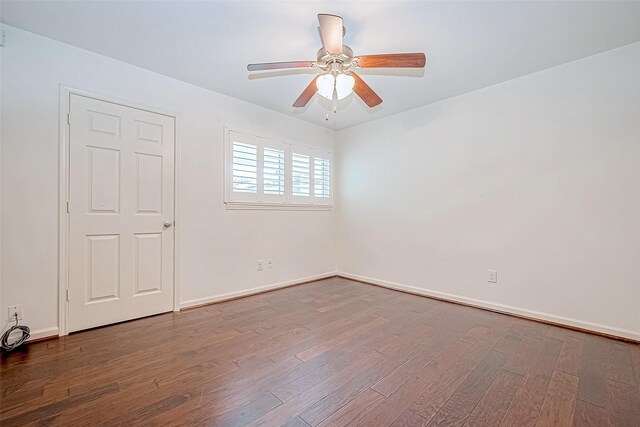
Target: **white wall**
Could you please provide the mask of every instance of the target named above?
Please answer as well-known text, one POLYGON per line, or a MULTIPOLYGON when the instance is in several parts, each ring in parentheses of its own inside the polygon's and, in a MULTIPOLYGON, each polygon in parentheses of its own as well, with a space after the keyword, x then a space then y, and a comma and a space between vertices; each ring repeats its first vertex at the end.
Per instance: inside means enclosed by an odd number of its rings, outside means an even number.
POLYGON ((336 141, 339 184, 338 269, 343 272, 434 294, 640 339, 640 42, 434 104, 338 132, 336 141), (498 269, 498 284, 487 284, 487 269, 498 269))
POLYGON ((189 302, 335 271, 336 253, 339 271, 425 292, 624 335, 640 339, 640 190, 640 84, 640 43, 629 46, 336 133, 338 212, 225 211, 223 204, 223 124, 330 148, 335 137, 331 131, 117 61, 6 26, 7 46, 1 50, 1 148, 0 258, 1 264, 0 318, 5 319, 8 304, 24 304, 25 323, 44 334, 57 328, 58 150, 58 85, 62 84, 179 113, 178 138, 182 146, 181 249, 180 275, 181 301, 189 302), (255 271, 256 259, 274 258, 275 270, 255 271), (498 269, 498 285, 485 283, 489 268, 498 269))
POLYGON ((8 305, 24 304, 24 323, 40 334, 55 331, 58 325, 57 303, 58 295, 58 216, 59 84, 176 112, 178 116, 177 139, 181 145, 180 301, 194 303, 201 299, 333 272, 335 268, 335 214, 331 211, 226 211, 223 202, 223 124, 330 149, 334 141, 332 131, 105 57, 10 27, 5 26, 6 46, 2 48, 1 195, 1 247, 2 275, 0 317, 4 326, 8 305), (274 259, 274 270, 256 271, 256 259, 274 259))

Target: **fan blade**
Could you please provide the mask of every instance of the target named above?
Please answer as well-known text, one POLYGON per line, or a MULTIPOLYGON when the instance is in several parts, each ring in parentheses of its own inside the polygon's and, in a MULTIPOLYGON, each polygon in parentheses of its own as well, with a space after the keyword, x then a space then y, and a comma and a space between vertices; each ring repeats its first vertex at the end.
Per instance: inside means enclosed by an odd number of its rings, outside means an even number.
POLYGON ((353 89, 356 94, 370 107, 374 107, 382 103, 382 99, 355 73, 349 73, 355 78, 355 84, 353 89))
POLYGON ((320 31, 324 47, 327 53, 338 55, 342 53, 343 27, 343 19, 339 16, 327 14, 319 14, 318 18, 320 26, 320 31))
POLYGON ((390 67, 405 68, 424 68, 426 61, 425 53, 402 53, 400 54, 385 54, 361 56, 357 58, 357 65, 362 68, 386 68, 390 67))
POLYGON ((276 69, 297 68, 309 68, 313 66, 315 62, 307 61, 293 61, 291 62, 277 62, 265 63, 249 64, 247 67, 248 71, 255 71, 276 69))
POLYGON ((305 89, 299 97, 294 103, 293 106, 298 108, 306 106, 307 104, 317 91, 316 81, 319 76, 316 76, 311 82, 305 89))

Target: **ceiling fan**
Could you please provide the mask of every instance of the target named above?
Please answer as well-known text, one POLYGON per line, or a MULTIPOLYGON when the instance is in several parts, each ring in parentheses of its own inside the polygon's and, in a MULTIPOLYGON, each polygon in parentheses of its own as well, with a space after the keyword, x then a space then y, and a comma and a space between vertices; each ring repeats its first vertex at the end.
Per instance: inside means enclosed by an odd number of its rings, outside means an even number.
POLYGON ((247 71, 258 71, 293 68, 317 68, 320 74, 314 78, 294 103, 292 107, 305 107, 316 92, 327 99, 335 101, 342 99, 354 92, 370 107, 374 107, 380 104, 383 100, 352 70, 360 68, 424 68, 426 60, 424 53, 407 53, 354 56, 352 49, 343 44, 343 37, 346 32, 342 17, 329 14, 318 14, 319 28, 323 46, 318 52, 316 61, 297 61, 248 64, 247 71))

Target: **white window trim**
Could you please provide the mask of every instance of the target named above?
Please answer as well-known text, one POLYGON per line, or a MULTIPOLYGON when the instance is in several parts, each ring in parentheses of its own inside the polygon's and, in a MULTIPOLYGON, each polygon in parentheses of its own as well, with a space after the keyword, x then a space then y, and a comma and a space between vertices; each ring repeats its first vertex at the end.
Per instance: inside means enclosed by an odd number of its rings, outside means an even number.
MULTIPOLYGON (((226 209, 233 210, 333 210, 334 172, 333 156, 331 151, 302 145, 276 138, 258 135, 253 132, 241 130, 224 126, 224 201, 226 209), (285 144, 285 195, 282 201, 277 201, 267 198, 263 201, 241 200, 234 199, 232 189, 233 183, 232 156, 233 150, 231 138, 232 132, 246 135, 253 138, 257 138, 265 142, 267 146, 275 144, 285 144), (311 183, 309 202, 302 202, 302 197, 292 197, 292 183, 291 162, 292 154, 295 150, 303 154, 311 153, 310 179, 311 183), (314 153, 318 153, 318 157, 330 159, 330 198, 314 197, 313 192, 313 169, 314 153)), ((259 187, 263 186, 260 178, 259 178, 259 187)), ((257 175, 261 177, 261 171, 257 175)))

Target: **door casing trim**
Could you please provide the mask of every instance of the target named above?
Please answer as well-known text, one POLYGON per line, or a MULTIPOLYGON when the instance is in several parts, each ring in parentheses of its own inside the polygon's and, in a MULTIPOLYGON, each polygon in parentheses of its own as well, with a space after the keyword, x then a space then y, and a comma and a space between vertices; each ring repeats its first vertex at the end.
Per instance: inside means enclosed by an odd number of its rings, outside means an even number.
POLYGON ((58 241, 58 336, 68 335, 68 302, 66 297, 68 286, 68 261, 69 215, 67 211, 67 202, 69 198, 69 149, 70 139, 68 119, 71 95, 81 96, 167 116, 174 118, 174 242, 173 311, 180 311, 179 297, 180 233, 181 225, 179 208, 180 204, 180 145, 178 137, 178 131, 179 117, 177 113, 163 109, 121 99, 60 84, 59 89, 59 172, 58 241))

